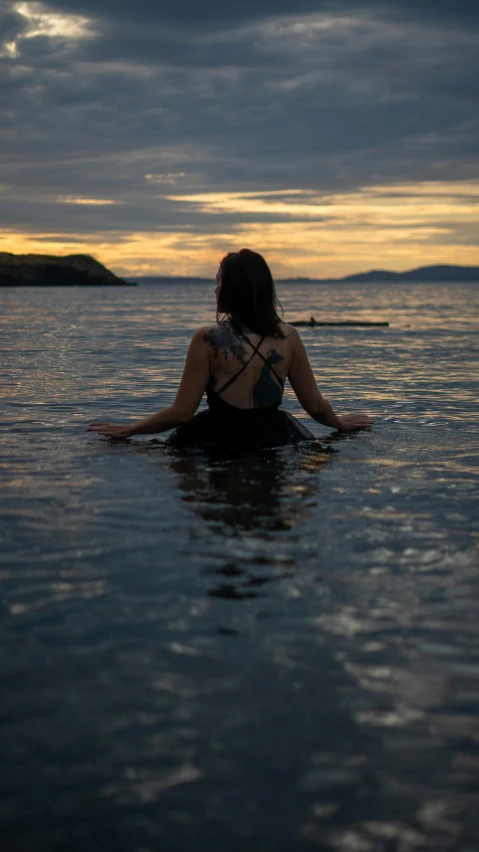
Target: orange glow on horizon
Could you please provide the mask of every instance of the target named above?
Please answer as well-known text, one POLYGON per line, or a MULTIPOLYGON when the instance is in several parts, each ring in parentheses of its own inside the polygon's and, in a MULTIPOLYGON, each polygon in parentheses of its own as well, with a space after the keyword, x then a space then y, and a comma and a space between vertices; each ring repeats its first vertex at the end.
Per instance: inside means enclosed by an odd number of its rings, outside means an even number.
MULTIPOLYGON (((224 225, 217 233, 202 233, 196 230, 101 232, 88 234, 3 232, 0 238, 0 250, 16 253, 91 254, 119 275, 198 275, 213 278, 218 262, 225 253, 236 248, 251 247, 264 254, 276 276, 337 277, 374 268, 385 268, 397 271, 433 264, 479 265, 479 247, 476 243, 478 222, 479 182, 428 182, 424 183, 365 187, 353 192, 320 195, 317 191, 293 190, 235 193, 166 194, 162 197, 193 213, 201 212, 207 225, 209 214, 269 215, 270 221, 224 225)), ((109 200, 62 197, 61 203, 107 205, 109 200)))

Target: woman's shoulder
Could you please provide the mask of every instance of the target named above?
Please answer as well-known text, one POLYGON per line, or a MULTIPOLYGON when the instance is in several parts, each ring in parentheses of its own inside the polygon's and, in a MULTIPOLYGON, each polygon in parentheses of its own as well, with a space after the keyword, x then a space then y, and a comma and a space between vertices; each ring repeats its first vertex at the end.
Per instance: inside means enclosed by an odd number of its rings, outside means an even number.
POLYGON ((224 334, 221 327, 222 324, 215 324, 202 326, 195 331, 192 336, 192 341, 207 343, 211 343, 212 340, 220 339, 224 334))
MULTIPOLYGON (((234 355, 238 355, 237 350, 244 349, 246 331, 248 331, 248 337, 253 336, 254 343, 255 334, 246 329, 243 335, 231 324, 227 322, 220 322, 203 326, 197 330, 193 336, 193 340, 201 342, 211 348, 216 356, 220 353, 230 352, 234 355)), ((295 327, 284 322, 279 322, 279 329, 281 334, 264 335, 264 337, 278 342, 282 339, 293 345, 298 337, 298 333, 295 327)))
POLYGON ((244 343, 232 325, 225 322, 215 323, 215 324, 203 327, 197 331, 195 336, 201 337, 203 344, 209 347, 215 357, 221 355, 226 359, 229 353, 235 357, 240 357, 243 355, 244 343))
POLYGON ((285 338, 291 342, 294 342, 297 338, 298 334, 295 327, 284 322, 280 322, 280 328, 285 338))
POLYGON ((210 345, 220 345, 224 342, 237 337, 235 331, 230 324, 221 322, 201 327, 198 331, 197 334, 203 338, 204 342, 210 345))

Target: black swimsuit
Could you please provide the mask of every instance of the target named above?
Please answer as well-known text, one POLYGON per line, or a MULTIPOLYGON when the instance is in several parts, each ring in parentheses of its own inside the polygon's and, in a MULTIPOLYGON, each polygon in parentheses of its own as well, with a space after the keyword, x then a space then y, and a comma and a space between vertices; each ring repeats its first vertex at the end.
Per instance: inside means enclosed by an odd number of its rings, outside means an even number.
POLYGON ((259 350, 264 339, 264 335, 254 348, 247 336, 237 329, 239 333, 253 349, 252 355, 239 371, 230 378, 220 389, 216 390, 208 383, 206 390, 208 408, 195 415, 191 420, 174 430, 168 440, 173 445, 179 447, 196 447, 210 445, 232 450, 249 450, 259 448, 275 447, 307 440, 315 440, 314 435, 290 414, 279 409, 284 389, 284 382, 259 350), (278 402, 269 406, 241 409, 226 402, 220 395, 237 380, 251 362, 256 354, 264 361, 279 383, 278 392, 278 402))

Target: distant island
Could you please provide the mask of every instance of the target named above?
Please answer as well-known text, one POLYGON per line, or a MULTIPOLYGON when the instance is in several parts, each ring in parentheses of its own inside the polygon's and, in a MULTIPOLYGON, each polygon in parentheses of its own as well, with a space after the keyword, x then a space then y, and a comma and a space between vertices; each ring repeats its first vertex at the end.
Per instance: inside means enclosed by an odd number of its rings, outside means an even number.
POLYGON ((316 279, 308 278, 280 279, 285 281, 303 283, 359 283, 420 282, 442 283, 479 282, 479 267, 473 266, 443 265, 435 265, 416 268, 405 272, 395 272, 387 270, 372 270, 367 272, 354 274, 339 278, 316 279))
POLYGON ((128 282, 118 277, 95 259, 88 255, 53 256, 32 254, 20 255, 0 252, 0 287, 21 286, 135 286, 135 282, 128 282))
MULTIPOLYGON (((205 278, 197 276, 134 276, 126 280, 117 276, 98 261, 89 255, 74 255, 62 256, 33 254, 17 255, 12 253, 0 252, 0 287, 19 286, 135 286, 139 284, 165 284, 177 281, 194 284, 203 283, 211 284, 213 278, 205 278)), ((442 265, 421 267, 403 272, 395 272, 387 270, 374 270, 350 275, 340 278, 320 278, 300 277, 275 279, 280 283, 316 284, 379 283, 411 282, 420 283, 446 283, 479 282, 479 266, 442 265)))
MULTIPOLYGON (((340 278, 317 278, 301 277, 276 279, 276 282, 313 284, 322 283, 388 283, 392 282, 443 283, 479 282, 479 266, 439 265, 421 267, 404 272, 396 272, 385 270, 372 270, 368 272, 358 273, 340 278)), ((165 284, 180 281, 184 283, 211 283, 214 278, 208 278, 188 276, 144 276, 131 278, 132 282, 140 284, 165 284)))

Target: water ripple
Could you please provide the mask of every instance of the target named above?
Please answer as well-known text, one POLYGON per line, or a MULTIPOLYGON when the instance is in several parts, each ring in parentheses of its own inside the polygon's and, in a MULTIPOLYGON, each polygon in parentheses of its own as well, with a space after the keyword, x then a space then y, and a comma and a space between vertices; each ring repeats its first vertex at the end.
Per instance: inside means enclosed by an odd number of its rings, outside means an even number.
MULTIPOLYGON (((152 412, 172 402, 192 329, 213 319, 212 285, 173 285, 106 292, 21 289, 1 292, 2 353, 0 491, 0 672, 2 677, 0 815, 2 840, 7 850, 190 850, 194 852, 306 852, 309 848, 357 852, 473 852, 478 837, 479 576, 477 503, 477 336, 479 288, 469 285, 279 286, 287 318, 388 320, 389 328, 306 328, 301 331, 321 388, 339 411, 367 410, 378 418, 372 432, 337 436, 304 418, 321 441, 317 446, 271 452, 255 459, 222 461, 202 454, 178 455, 159 436, 116 445, 84 432, 86 422, 100 416, 120 420, 152 412)), ((291 389, 285 393, 285 409, 303 418, 291 389)))

